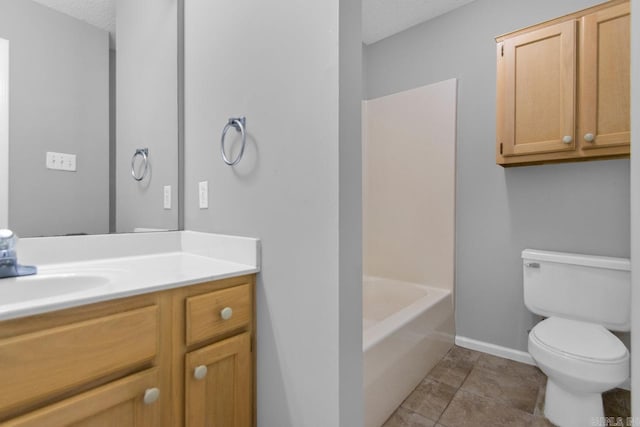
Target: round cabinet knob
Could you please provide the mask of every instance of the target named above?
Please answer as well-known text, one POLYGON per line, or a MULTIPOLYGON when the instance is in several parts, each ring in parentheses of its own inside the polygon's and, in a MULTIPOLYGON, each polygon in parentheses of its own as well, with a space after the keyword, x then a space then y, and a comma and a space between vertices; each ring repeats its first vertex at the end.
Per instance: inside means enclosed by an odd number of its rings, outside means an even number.
POLYGON ((201 366, 197 366, 194 370, 194 378, 198 380, 201 380, 205 378, 207 374, 208 368, 204 365, 199 365, 201 366))
POLYGON ((145 404, 151 404, 157 401, 160 395, 160 390, 157 388, 150 388, 145 390, 144 396, 143 400, 145 404))
POLYGON ((570 144, 573 140, 572 136, 571 136, 568 135, 563 137, 562 142, 565 144, 570 144))
POLYGON ((228 320, 232 317, 233 311, 231 307, 226 307, 220 311, 220 315, 223 320, 228 320))
POLYGON ((587 142, 593 142, 595 138, 593 134, 592 133, 588 133, 584 135, 584 140, 587 142))

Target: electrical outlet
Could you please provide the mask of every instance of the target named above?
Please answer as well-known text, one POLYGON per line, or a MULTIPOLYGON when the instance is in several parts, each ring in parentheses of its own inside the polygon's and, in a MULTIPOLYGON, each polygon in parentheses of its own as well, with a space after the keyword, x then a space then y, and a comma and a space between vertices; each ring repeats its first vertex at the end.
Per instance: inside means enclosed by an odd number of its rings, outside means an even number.
POLYGON ((171 209, 171 185, 166 185, 168 186, 164 186, 163 199, 163 203, 164 209, 171 209))
POLYGON ((68 171, 77 171, 76 164, 76 155, 68 155, 68 171))
POLYGON ((208 181, 202 181, 204 182, 199 182, 199 208, 202 209, 208 209, 208 181))
POLYGON ((76 155, 72 154, 52 152, 46 152, 46 166, 48 169, 66 171, 73 172, 77 170, 76 163, 76 155))

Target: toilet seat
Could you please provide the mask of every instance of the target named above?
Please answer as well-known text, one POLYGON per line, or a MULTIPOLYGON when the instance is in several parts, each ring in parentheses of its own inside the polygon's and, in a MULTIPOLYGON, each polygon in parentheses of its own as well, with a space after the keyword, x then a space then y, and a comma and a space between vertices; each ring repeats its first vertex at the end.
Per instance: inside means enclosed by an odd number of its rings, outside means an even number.
POLYGON ((600 325, 574 320, 551 317, 539 323, 531 330, 531 339, 548 351, 560 354, 564 356, 592 363, 618 364, 628 358, 629 353, 624 344, 612 333, 600 325))
POLYGON ((629 377, 629 352, 621 341, 607 330, 598 325, 565 319, 551 317, 537 324, 529 334, 529 352, 540 369, 548 376, 567 389, 583 392, 601 393, 622 383, 629 377))

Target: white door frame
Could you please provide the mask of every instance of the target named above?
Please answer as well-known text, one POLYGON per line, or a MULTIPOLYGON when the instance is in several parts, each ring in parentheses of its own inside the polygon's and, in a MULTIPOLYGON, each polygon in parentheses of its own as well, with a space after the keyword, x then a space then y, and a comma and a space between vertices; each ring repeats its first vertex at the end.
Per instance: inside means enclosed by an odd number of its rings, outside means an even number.
POLYGON ((632 281, 631 314, 632 318, 631 327, 631 374, 632 404, 631 412, 635 415, 633 425, 638 425, 640 412, 640 216, 640 99, 640 56, 637 51, 640 47, 640 4, 632 0, 631 29, 631 149, 632 153, 631 158, 630 194, 631 202, 631 258, 632 268, 631 273, 632 281))

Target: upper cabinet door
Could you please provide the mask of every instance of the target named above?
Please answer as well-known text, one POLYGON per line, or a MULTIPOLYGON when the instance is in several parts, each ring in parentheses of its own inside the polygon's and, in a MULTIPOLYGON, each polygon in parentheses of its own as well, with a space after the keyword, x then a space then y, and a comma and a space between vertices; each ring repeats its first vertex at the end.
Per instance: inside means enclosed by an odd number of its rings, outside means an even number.
POLYGON ((510 38, 506 39, 500 50, 499 63, 502 67, 504 86, 502 90, 504 98, 502 156, 514 156, 575 150, 576 44, 576 21, 571 20, 546 27, 510 38))
POLYGON ((581 145, 585 154, 600 154, 600 148, 627 146, 630 144, 630 3, 624 3, 584 16, 581 21, 582 28, 581 35, 580 77, 581 82, 580 97, 580 117, 579 136, 582 140, 581 145))

